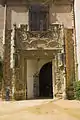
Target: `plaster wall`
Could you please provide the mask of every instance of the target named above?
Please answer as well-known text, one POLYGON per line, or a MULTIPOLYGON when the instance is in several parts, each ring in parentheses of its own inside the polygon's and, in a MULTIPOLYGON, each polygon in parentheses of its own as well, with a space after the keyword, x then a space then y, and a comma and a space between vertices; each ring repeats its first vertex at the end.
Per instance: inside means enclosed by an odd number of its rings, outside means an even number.
POLYGON ((37 60, 27 60, 27 98, 33 98, 34 94, 33 96, 33 76, 37 71, 37 60))
POLYGON ((72 13, 72 6, 70 5, 56 5, 52 4, 50 8, 49 14, 50 16, 50 23, 55 23, 57 21, 58 23, 65 24, 63 25, 67 28, 72 28, 73 24, 72 13))
POLYGON ((20 24, 28 24, 28 10, 26 6, 10 6, 12 7, 8 7, 8 10, 7 15, 8 13, 7 19, 7 23, 8 29, 12 28, 13 24, 16 24, 18 28, 20 24))
MULTIPOLYGON (((57 21, 58 23, 65 24, 63 25, 67 28, 72 28, 73 24, 73 16, 72 5, 70 4, 54 4, 54 3, 50 5, 49 8, 49 19, 50 17, 49 22, 51 23, 55 23, 57 21)), ((16 5, 14 6, 8 6, 8 12, 7 16, 8 22, 8 28, 13 27, 11 26, 15 23, 16 23, 18 27, 19 25, 20 24, 28 24, 29 19, 29 15, 27 14, 29 14, 29 10, 27 6, 28 5, 24 5, 20 6, 22 5, 18 6, 16 5)))

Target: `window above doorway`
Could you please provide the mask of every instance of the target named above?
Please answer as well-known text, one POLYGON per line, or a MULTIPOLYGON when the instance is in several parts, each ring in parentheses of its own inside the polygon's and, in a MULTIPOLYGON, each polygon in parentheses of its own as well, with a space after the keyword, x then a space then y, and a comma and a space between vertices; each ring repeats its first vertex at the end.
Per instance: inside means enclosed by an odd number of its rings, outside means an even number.
POLYGON ((49 7, 47 6, 42 5, 38 4, 35 4, 31 5, 31 6, 29 10, 29 30, 32 31, 46 31, 48 29, 49 23, 49 7))

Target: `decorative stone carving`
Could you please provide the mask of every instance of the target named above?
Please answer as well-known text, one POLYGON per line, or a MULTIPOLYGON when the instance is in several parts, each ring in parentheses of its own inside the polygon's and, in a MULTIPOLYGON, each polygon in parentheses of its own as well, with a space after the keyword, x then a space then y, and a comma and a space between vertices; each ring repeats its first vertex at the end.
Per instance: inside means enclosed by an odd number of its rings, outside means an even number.
POLYGON ((36 48, 36 49, 40 48, 38 49, 42 48, 40 49, 51 48, 55 48, 62 47, 61 44, 62 46, 61 38, 62 40, 61 36, 62 38, 61 33, 62 35, 61 29, 62 31, 61 25, 57 24, 52 24, 51 26, 50 24, 50 29, 47 31, 39 31, 41 32, 37 31, 39 32, 35 31, 27 31, 27 25, 21 25, 21 27, 19 28, 17 28, 16 33, 16 42, 17 48, 27 50, 27 49, 31 49, 36 48))
MULTIPOLYGON (((25 57, 30 58, 43 58, 45 57, 52 58, 55 53, 56 53, 55 72, 56 70, 55 75, 56 79, 55 82, 56 94, 59 95, 62 93, 62 85, 63 79, 62 74, 63 76, 63 70, 60 66, 60 65, 63 66, 63 59, 62 61, 61 56, 64 50, 64 27, 62 25, 58 24, 53 24, 49 27, 51 28, 47 31, 39 31, 41 32, 33 31, 27 31, 27 26, 23 25, 21 25, 19 29, 18 27, 16 30, 16 46, 15 46, 17 50, 19 49, 25 57), (55 49, 55 50, 55 52, 51 51, 48 50, 53 50, 51 49, 55 49), (60 55, 58 58, 58 53, 60 53, 60 55), (58 48, 59 50, 60 51, 56 51, 58 48), (44 51, 42 50, 47 49, 44 51), (25 52, 25 53, 23 52, 24 50, 25 52), (25 55, 26 52, 26 57, 25 55), (25 51, 26 50, 28 51, 25 51)), ((20 68, 16 68, 16 72, 17 80, 20 84, 22 84, 22 88, 21 89, 23 88, 23 84, 24 83, 20 83, 19 77, 21 76, 20 72, 21 68, 19 67, 20 68)), ((19 52, 18 54, 20 54, 19 52)))
POLYGON ((47 47, 52 47, 50 48, 57 47, 58 47, 58 42, 54 40, 53 40, 49 42, 48 41, 47 47))
POLYGON ((4 68, 2 69, 5 69, 4 74, 3 72, 4 76, 3 74, 4 78, 5 82, 4 80, 5 86, 6 86, 11 84, 10 75, 10 48, 11 34, 11 30, 7 30, 6 33, 6 37, 4 49, 4 68))

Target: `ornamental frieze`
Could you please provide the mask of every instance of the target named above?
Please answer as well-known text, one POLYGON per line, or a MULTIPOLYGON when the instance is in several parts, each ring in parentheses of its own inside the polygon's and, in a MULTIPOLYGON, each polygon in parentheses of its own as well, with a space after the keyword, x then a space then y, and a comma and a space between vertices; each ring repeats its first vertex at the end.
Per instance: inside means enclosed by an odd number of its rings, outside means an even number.
POLYGON ((16 28, 16 47, 20 49, 26 50, 31 49, 36 49, 34 48, 38 49, 42 49, 49 48, 49 49, 62 47, 63 36, 61 35, 63 35, 62 32, 63 32, 61 26, 62 25, 56 24, 52 24, 54 25, 50 25, 50 29, 47 31, 27 31, 27 25, 21 25, 20 28, 16 28))

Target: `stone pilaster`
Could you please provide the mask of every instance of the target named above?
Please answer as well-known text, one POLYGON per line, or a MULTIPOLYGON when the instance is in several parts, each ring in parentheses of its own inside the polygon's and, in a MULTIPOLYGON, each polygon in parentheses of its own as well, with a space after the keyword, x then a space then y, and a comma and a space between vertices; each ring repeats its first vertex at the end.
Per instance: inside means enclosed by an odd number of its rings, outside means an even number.
POLYGON ((52 63, 52 78, 53 90, 53 99, 55 99, 56 95, 56 82, 55 69, 55 58, 53 58, 52 63))
POLYGON ((27 94, 26 89, 26 85, 27 79, 26 81, 27 77, 27 68, 26 63, 27 63, 25 58, 23 57, 25 56, 20 53, 17 53, 18 58, 17 61, 19 64, 18 66, 15 66, 16 79, 15 82, 15 100, 23 100, 24 99, 25 101, 26 97, 26 92, 27 94))
POLYGON ((64 69, 63 76, 63 93, 62 98, 65 99, 67 98, 66 91, 67 84, 66 83, 66 74, 64 69))
POLYGON ((65 32, 65 50, 66 54, 65 52, 66 56, 66 61, 65 59, 66 63, 66 74, 67 82, 66 80, 67 88, 67 98, 69 99, 73 99, 74 97, 74 88, 73 84, 75 80, 75 66, 74 53, 74 42, 72 38, 73 30, 71 29, 66 29, 65 32))
POLYGON ((5 98, 5 87, 4 89, 5 85, 5 66, 6 68, 5 57, 6 57, 5 54, 5 49, 6 51, 5 47, 6 37, 6 31, 7 27, 6 29, 7 25, 6 27, 7 23, 6 25, 7 21, 6 23, 7 18, 6 20, 7 16, 7 5, 5 3, 4 12, 4 23, 3 36, 3 51, 4 49, 3 54, 3 63, 4 61, 3 68, 3 77, 2 90, 2 98, 5 98))
POLYGON ((6 35, 4 47, 4 53, 3 62, 4 60, 3 65, 3 84, 2 82, 3 86, 2 84, 3 89, 2 87, 3 93, 2 91, 3 95, 2 93, 2 98, 5 99, 5 97, 6 87, 10 87, 11 90, 11 75, 10 62, 10 47, 11 35, 11 31, 10 30, 6 30, 6 35))
POLYGON ((27 60, 28 59, 24 58, 24 98, 27 99, 27 60))
POLYGON ((11 30, 8 30, 7 27, 7 5, 5 2, 4 13, 4 23, 3 36, 3 50, 4 48, 3 55, 3 77, 2 90, 2 98, 5 99, 6 86, 7 88, 9 86, 11 89, 11 80, 10 71, 11 73, 10 68, 10 48, 11 34, 11 30))
POLYGON ((11 39, 11 49, 10 62, 11 73, 12 85, 12 99, 14 99, 15 89, 15 78, 16 80, 15 75, 15 37, 16 29, 16 25, 14 25, 12 30, 11 39))

